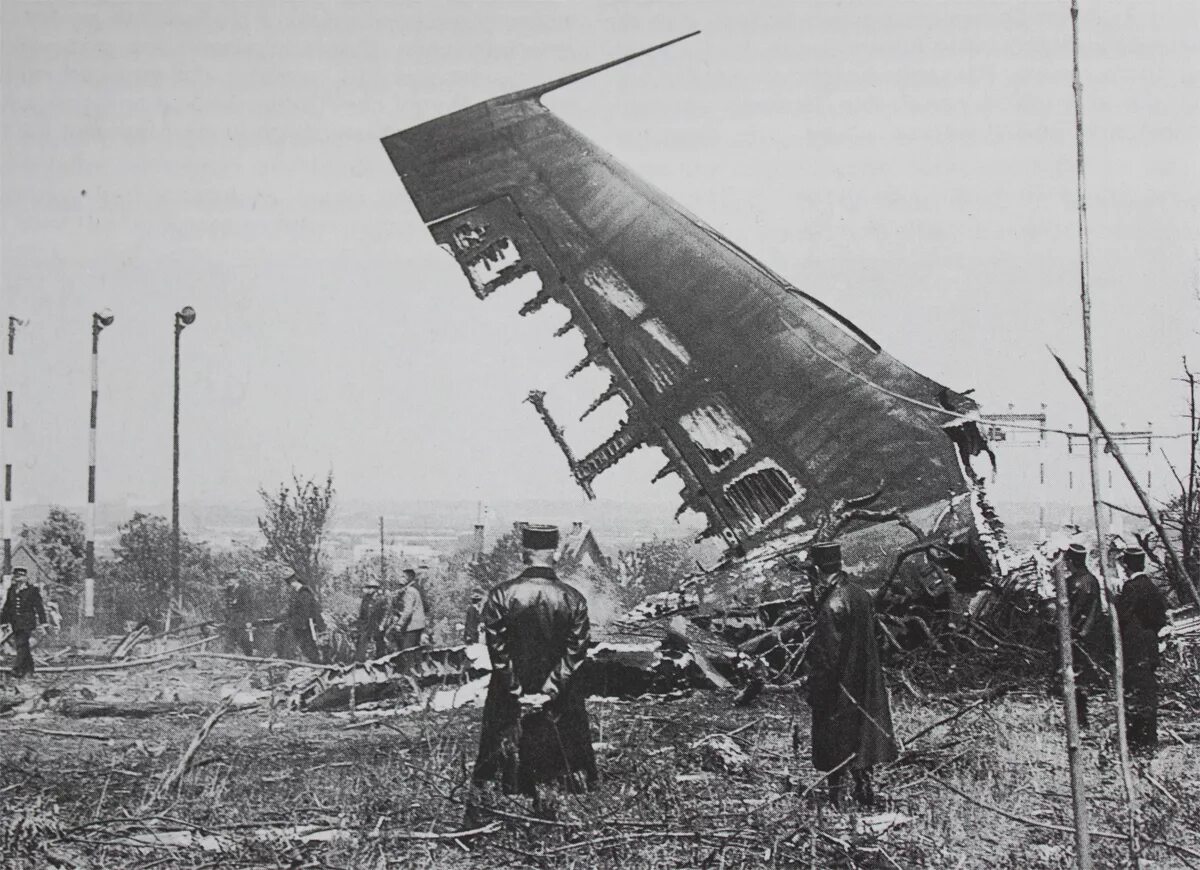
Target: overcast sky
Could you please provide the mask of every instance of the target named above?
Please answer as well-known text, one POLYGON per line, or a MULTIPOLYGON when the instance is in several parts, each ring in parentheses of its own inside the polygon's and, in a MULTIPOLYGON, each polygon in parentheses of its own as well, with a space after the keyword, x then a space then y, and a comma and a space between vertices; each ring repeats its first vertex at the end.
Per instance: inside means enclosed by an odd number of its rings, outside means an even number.
MULTIPOLYGON (((558 321, 514 315, 527 294, 509 289, 481 304, 452 260, 434 245, 379 144, 380 137, 480 100, 542 82, 699 28, 703 35, 552 94, 546 104, 620 160, 801 287, 843 312, 906 364, 958 390, 974 388, 986 411, 1048 403, 1056 421, 1081 420, 1045 345, 1081 362, 1070 3, 477 3, 9 3, 0 6, 0 288, 2 313, 29 318, 2 376, 16 395, 16 432, 4 448, 17 470, 17 502, 85 501, 91 311, 109 306, 117 320, 101 337, 98 499, 164 503, 170 498, 172 314, 191 304, 199 317, 183 334, 183 502, 244 502, 291 472, 318 475, 331 467, 343 498, 580 498, 563 461, 523 396, 544 387, 565 423, 604 386, 594 376, 563 382, 581 347, 550 335, 558 321)), ((1098 397, 1112 421, 1180 431, 1179 356, 1190 351, 1200 367, 1197 288, 1200 205, 1200 3, 1084 2, 1080 21, 1098 397)), ((667 500, 673 487, 647 483, 662 459, 645 450, 596 481, 601 497, 667 500)), ((608 411, 591 427, 567 426, 580 452, 599 441, 608 411)))

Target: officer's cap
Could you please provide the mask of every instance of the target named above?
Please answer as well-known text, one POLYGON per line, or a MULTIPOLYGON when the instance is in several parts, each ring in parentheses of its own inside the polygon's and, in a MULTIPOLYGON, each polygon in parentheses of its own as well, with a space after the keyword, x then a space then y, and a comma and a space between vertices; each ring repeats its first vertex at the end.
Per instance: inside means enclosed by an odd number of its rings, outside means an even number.
POLYGON ((28 572, 26 568, 21 566, 17 566, 12 569, 12 575, 14 578, 18 577, 22 577, 26 576, 28 572))
POLYGON ((810 560, 820 569, 836 569, 841 567, 842 561, 841 545, 836 542, 826 542, 817 544, 810 548, 809 555, 810 560))
POLYGON ((559 532, 557 527, 552 525, 541 525, 529 523, 521 523, 521 544, 524 549, 537 551, 556 550, 559 543, 559 532))

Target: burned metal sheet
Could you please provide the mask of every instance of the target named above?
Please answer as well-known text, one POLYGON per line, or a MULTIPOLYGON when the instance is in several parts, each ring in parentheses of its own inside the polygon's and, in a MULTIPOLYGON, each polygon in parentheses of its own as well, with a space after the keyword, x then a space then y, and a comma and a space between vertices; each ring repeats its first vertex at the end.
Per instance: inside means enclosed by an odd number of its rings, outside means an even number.
POLYGON ((535 392, 534 403, 564 453, 578 484, 590 495, 595 477, 643 444, 659 446, 670 460, 661 473, 681 476, 683 504, 709 517, 708 535, 720 534, 733 555, 779 550, 779 541, 804 542, 821 510, 884 486, 890 507, 941 513, 975 483, 969 460, 982 440, 972 433, 973 402, 901 364, 846 318, 774 273, 731 241, 652 187, 549 111, 540 100, 546 93, 641 53, 530 89, 494 98, 384 138, 383 145, 435 241, 453 255, 480 299, 522 275, 536 274, 542 285, 522 314, 555 300, 571 311, 569 326, 581 330, 588 353, 573 372, 595 364, 610 370, 614 384, 596 403, 619 394, 628 403, 628 416, 611 438, 584 457, 575 458, 535 392))

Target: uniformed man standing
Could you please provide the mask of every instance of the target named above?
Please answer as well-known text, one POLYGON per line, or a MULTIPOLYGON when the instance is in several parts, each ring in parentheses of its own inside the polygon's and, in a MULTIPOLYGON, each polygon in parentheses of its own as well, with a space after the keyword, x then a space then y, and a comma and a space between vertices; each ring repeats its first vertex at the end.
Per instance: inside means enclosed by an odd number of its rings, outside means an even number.
MULTIPOLYGON (((1081 544, 1073 542, 1064 553, 1063 569, 1066 573, 1072 643, 1072 656, 1075 679, 1075 699, 1078 723, 1081 728, 1088 728, 1087 687, 1100 684, 1107 669, 1105 659, 1107 628, 1104 618, 1099 580, 1087 568, 1087 549, 1081 544)), ((1061 648, 1055 643, 1055 659, 1061 659, 1061 648)), ((1061 660, 1055 669, 1061 672, 1061 660)), ((1057 686, 1061 696, 1061 681, 1057 686)))
POLYGON ((480 633, 482 629, 481 616, 482 607, 485 599, 485 594, 480 590, 472 590, 469 601, 464 617, 463 632, 463 641, 468 645, 480 643, 480 633))
POLYGON ((1131 748, 1151 752, 1157 743, 1157 729, 1159 641, 1158 632, 1167 625, 1166 602, 1162 593, 1145 572, 1145 552, 1138 547, 1125 549, 1121 557, 1121 563, 1127 578, 1116 602, 1123 651, 1127 739, 1131 748))
POLYGON ((19 678, 33 674, 35 666, 30 647, 30 638, 34 631, 48 622, 40 591, 36 586, 29 584, 26 568, 18 566, 12 569, 12 583, 9 588, 0 615, 0 623, 10 626, 12 633, 11 639, 17 652, 12 672, 13 676, 19 678))
POLYGON ((393 607, 394 621, 391 631, 396 649, 400 651, 420 646, 422 635, 426 627, 426 615, 422 596, 416 584, 416 570, 410 566, 403 569, 400 590, 396 595, 393 607))
POLYGON ((495 779, 507 794, 520 793, 534 798, 535 807, 540 805, 539 785, 560 785, 577 791, 582 782, 591 789, 598 780, 584 693, 574 676, 586 655, 590 633, 587 602, 581 593, 559 580, 553 567, 559 538, 557 527, 525 524, 521 532, 525 569, 521 574, 490 589, 480 614, 493 669, 484 708, 479 750, 472 779, 477 786, 495 779))
POLYGON ((235 574, 231 574, 226 577, 225 606, 227 645, 229 652, 252 656, 254 652, 252 636, 250 597, 247 589, 235 574))
POLYGON ((364 584, 364 592, 355 626, 356 632, 356 661, 362 662, 384 656, 387 652, 383 631, 388 605, 387 597, 381 593, 381 586, 378 580, 370 579, 364 584))
POLYGON ((300 581, 296 574, 292 573, 285 579, 292 591, 286 616, 286 624, 296 644, 307 659, 312 662, 319 663, 321 658, 317 645, 317 636, 327 629, 318 603, 312 590, 300 581))
POLYGON ((861 804, 871 806, 875 800, 871 776, 872 766, 897 758, 887 691, 880 663, 872 596, 842 571, 841 549, 838 543, 816 544, 809 553, 814 568, 813 587, 817 625, 809 649, 808 701, 812 709, 812 763, 817 770, 829 772, 827 778, 829 799, 836 807, 841 801, 843 773, 849 768, 854 782, 853 797, 861 804))

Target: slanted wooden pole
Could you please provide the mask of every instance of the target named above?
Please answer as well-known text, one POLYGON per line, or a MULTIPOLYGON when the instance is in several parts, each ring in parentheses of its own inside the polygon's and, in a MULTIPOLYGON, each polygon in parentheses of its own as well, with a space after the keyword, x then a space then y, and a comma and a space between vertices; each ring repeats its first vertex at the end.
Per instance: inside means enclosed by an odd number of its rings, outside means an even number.
POLYGON ((1200 607, 1200 594, 1184 569, 1181 559, 1168 538, 1160 515, 1139 483, 1134 472, 1125 459, 1118 444, 1100 419, 1093 403, 1086 394, 1082 387, 1061 358, 1051 350, 1052 354, 1068 380, 1087 408, 1089 414, 1096 424, 1107 443, 1110 451, 1130 483, 1153 527, 1161 540, 1173 570, 1179 579, 1180 586, 1198 607, 1200 607))
MULTIPOLYGON (((1097 454, 1099 435, 1096 424, 1089 416, 1088 435, 1088 453, 1093 515, 1097 544, 1101 586, 1109 619, 1109 627, 1114 653, 1113 670, 1114 701, 1116 709, 1118 751, 1127 801, 1129 846, 1132 863, 1136 866, 1138 847, 1136 833, 1136 799, 1126 734, 1124 691, 1123 652, 1116 610, 1110 594, 1105 557, 1106 538, 1099 498, 1100 494, 1097 454)), ((1082 99, 1083 88, 1080 73, 1079 55, 1078 0, 1072 0, 1071 9, 1073 64, 1073 81, 1077 155, 1077 201, 1080 265, 1080 291, 1087 398, 1094 399, 1094 373, 1091 331, 1091 317, 1082 99)))

